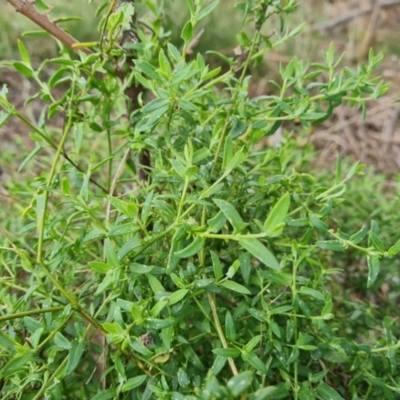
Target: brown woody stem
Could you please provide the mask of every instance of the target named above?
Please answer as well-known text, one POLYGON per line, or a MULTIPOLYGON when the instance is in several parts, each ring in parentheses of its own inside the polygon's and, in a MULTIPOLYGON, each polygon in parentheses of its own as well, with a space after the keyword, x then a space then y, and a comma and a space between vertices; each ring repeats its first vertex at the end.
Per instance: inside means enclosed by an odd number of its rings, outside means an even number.
POLYGON ((77 49, 72 45, 79 43, 78 41, 49 19, 47 15, 39 12, 34 6, 34 5, 26 0, 5 0, 8 2, 19 12, 28 18, 36 24, 46 31, 55 38, 71 49, 76 52, 79 50, 83 51, 89 54, 91 51, 86 48, 77 49))

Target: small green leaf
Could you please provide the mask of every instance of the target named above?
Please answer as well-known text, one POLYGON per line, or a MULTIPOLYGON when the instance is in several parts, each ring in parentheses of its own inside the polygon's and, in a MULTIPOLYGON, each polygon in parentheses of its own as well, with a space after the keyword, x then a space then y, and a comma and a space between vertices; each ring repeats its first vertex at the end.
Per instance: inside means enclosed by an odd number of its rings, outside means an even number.
POLYGON ((264 224, 264 232, 269 236, 276 236, 281 234, 284 225, 284 221, 288 212, 290 205, 290 194, 286 192, 275 205, 269 214, 264 224))
POLYGON ((364 225, 359 231, 352 235, 351 234, 350 241, 354 244, 358 244, 365 238, 368 233, 368 230, 364 225))
POLYGON ((154 80, 158 83, 163 83, 163 79, 159 73, 157 72, 156 68, 146 61, 144 60, 135 60, 135 65, 139 70, 145 74, 150 78, 154 80))
POLYGON ((182 30, 181 34, 181 38, 186 42, 188 42, 193 36, 193 26, 191 22, 192 21, 187 21, 182 30))
POLYGON ((262 337, 261 335, 256 335, 243 347, 243 351, 248 353, 252 351, 259 343, 261 341, 262 337))
MULTIPOLYGON (((251 399, 252 400, 267 400, 272 398, 274 398, 270 396, 275 393, 278 389, 278 387, 276 386, 268 386, 256 391, 251 399)), ((310 399, 303 399, 302 397, 298 397, 302 400, 314 400, 314 398, 310 399)))
POLYGON ((30 66, 26 64, 21 62, 15 61, 13 64, 14 68, 23 75, 28 78, 32 77, 34 74, 34 72, 30 66))
POLYGON ((30 57, 28 52, 25 46, 21 40, 19 38, 17 42, 18 44, 18 46, 22 61, 27 64, 30 64, 30 57))
POLYGON ((141 385, 146 381, 147 377, 147 375, 139 375, 129 379, 122 385, 121 392, 125 392, 133 389, 141 385))
POLYGON ((219 211, 215 216, 207 220, 208 229, 209 231, 214 233, 218 233, 226 223, 227 219, 222 211, 219 211))
POLYGON ((33 359, 34 354, 31 352, 27 352, 21 356, 11 359, 8 363, 3 366, 0 372, 0 377, 6 377, 21 369, 23 367, 29 362, 33 359))
POLYGON ((370 247, 372 245, 377 250, 382 253, 384 252, 384 246, 382 241, 378 235, 371 230, 369 233, 369 239, 368 243, 370 247))
POLYGON ((253 378, 253 372, 251 371, 245 371, 235 376, 228 381, 227 386, 231 393, 234 398, 236 398, 246 391, 247 388, 251 385, 253 378))
POLYGON ((212 12, 218 5, 220 1, 221 0, 216 0, 213 2, 205 8, 198 14, 197 19, 199 21, 212 12))
POLYGON ((303 287, 300 288, 299 293, 304 294, 319 300, 325 301, 325 297, 324 296, 321 292, 314 289, 303 286, 303 287))
POLYGON ((59 332, 57 332, 54 337, 54 343, 60 348, 67 350, 71 350, 72 348, 71 343, 59 332))
POLYGON ((111 389, 109 389, 103 390, 96 394, 91 400, 110 400, 114 398, 115 398, 116 392, 117 391, 113 388, 111 389))
POLYGON ((234 320, 230 312, 228 311, 227 310, 225 317, 225 326, 226 338, 230 341, 235 341, 237 336, 236 334, 236 330, 234 320))
POLYGON ((318 217, 312 214, 310 214, 309 217, 309 219, 311 223, 316 229, 322 233, 323 233, 327 232, 328 228, 328 226, 325 222, 321 221, 318 217))
POLYGON ((217 355, 212 366, 212 372, 214 376, 217 376, 222 370, 226 364, 227 360, 227 357, 222 357, 224 356, 217 355))
POLYGON ((113 266, 107 263, 95 261, 91 261, 87 263, 90 267, 90 268, 97 272, 104 274, 106 274, 109 270, 114 268, 113 266))
POLYGON ((177 377, 178 382, 181 387, 185 387, 189 386, 190 382, 190 380, 187 374, 184 369, 180 368, 179 368, 178 372, 177 377))
POLYGON ((248 238, 239 240, 240 245, 260 261, 267 266, 276 270, 279 270, 280 268, 279 264, 272 252, 263 245, 258 239, 252 238, 248 238))
POLYGON ((235 233, 239 233, 240 232, 247 227, 248 224, 243 222, 243 221, 239 214, 233 205, 228 202, 224 200, 217 199, 213 199, 213 200, 220 209, 222 212, 232 225, 235 231, 235 233))
POLYGON ((175 253, 175 257, 176 256, 180 258, 188 258, 198 253, 204 246, 205 240, 200 236, 196 236, 196 237, 192 242, 192 243, 185 248, 175 253))
POLYGON ((149 313, 151 317, 158 317, 158 316, 165 307, 167 306, 168 302, 168 297, 164 297, 166 296, 162 297, 161 298, 152 308, 149 313))
POLYGON ((319 248, 336 252, 343 252, 344 250, 344 246, 342 242, 338 240, 329 240, 325 241, 317 241, 316 244, 319 248))
POLYGON ((368 270, 369 268, 367 287, 371 287, 376 280, 379 273, 380 267, 380 262, 378 257, 374 256, 368 256, 367 258, 368 270))
POLYGON ((169 305, 173 305, 181 301, 186 295, 189 291, 188 289, 180 289, 170 294, 172 295, 168 297, 169 302, 168 303, 169 305))
POLYGON ((226 274, 226 276, 230 279, 232 279, 236 273, 240 266, 240 262, 239 260, 235 260, 235 262, 229 268, 226 274))
POLYGON ((147 277, 151 288, 154 294, 155 294, 158 292, 166 292, 165 288, 163 286, 160 282, 154 275, 148 274, 147 277))
POLYGON ((227 289, 232 290, 239 293, 244 294, 250 295, 251 293, 247 288, 233 281, 227 280, 219 284, 227 289))
POLYGON ((389 256, 393 256, 397 255, 400 251, 400 238, 395 244, 388 249, 388 252, 389 256))
POLYGON ((212 350, 213 353, 219 356, 229 358, 234 358, 240 356, 241 352, 239 349, 233 348, 217 348, 212 350))
POLYGON ((69 353, 69 358, 68 360, 66 374, 68 375, 72 373, 76 368, 78 366, 85 349, 85 342, 82 342, 77 340, 73 340, 71 343, 71 349, 69 353))
POLYGON ((325 382, 321 381, 318 387, 317 388, 317 392, 321 397, 322 399, 331 400, 344 400, 344 398, 334 389, 326 384, 325 382))
POLYGON ((170 99, 166 98, 157 98, 153 100, 145 105, 142 110, 143 113, 149 113, 161 108, 166 107, 164 106, 169 106, 170 102, 170 99))
POLYGON ((214 274, 215 278, 217 281, 222 278, 223 274, 222 265, 217 255, 214 251, 210 251, 211 256, 212 260, 214 274))
POLYGON ((242 359, 247 362, 251 365, 258 371, 263 374, 267 374, 269 372, 268 371, 265 365, 261 360, 254 352, 249 352, 251 353, 242 353, 242 359))

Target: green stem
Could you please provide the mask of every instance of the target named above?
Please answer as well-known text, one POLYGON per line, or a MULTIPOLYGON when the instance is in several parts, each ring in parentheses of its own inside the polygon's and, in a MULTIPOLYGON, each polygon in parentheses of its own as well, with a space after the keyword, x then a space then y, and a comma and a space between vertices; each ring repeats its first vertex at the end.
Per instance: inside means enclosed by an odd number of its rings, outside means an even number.
POLYGON ((26 316, 42 314, 50 312, 62 311, 66 307, 62 306, 55 306, 57 307, 52 307, 34 310, 28 311, 12 314, 2 317, 0 317, 0 323, 16 319, 25 317, 26 316))

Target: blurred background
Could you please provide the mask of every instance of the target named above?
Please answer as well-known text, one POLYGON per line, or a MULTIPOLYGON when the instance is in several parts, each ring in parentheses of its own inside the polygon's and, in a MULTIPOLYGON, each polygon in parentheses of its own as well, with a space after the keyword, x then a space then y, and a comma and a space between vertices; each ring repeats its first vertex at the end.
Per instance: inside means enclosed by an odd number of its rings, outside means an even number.
MULTIPOLYGON (((310 63, 320 61, 330 42, 335 44, 336 54, 346 53, 341 65, 356 68, 356 64, 368 59, 368 51, 372 47, 376 53, 382 51, 384 55, 384 60, 377 74, 382 76, 385 82, 391 82, 391 88, 385 97, 369 105, 366 121, 362 121, 361 113, 346 106, 339 107, 329 120, 313 129, 307 137, 319 150, 315 165, 332 168, 337 152, 354 160, 360 160, 379 172, 396 173, 400 168, 400 105, 394 101, 400 98, 400 66, 399 62, 400 46, 400 0, 301 0, 297 11, 290 16, 289 23, 292 28, 304 22, 306 26, 301 34, 267 55, 262 66, 253 72, 251 96, 268 93, 274 89, 267 81, 276 78, 279 64, 288 62, 293 55, 310 63)), ((57 46, 51 38, 24 36, 24 33, 39 29, 22 15, 18 14, 6 0, 1 0, 0 5, 0 61, 19 59, 17 44, 17 38, 23 38, 35 63, 57 54, 57 46)), ((236 36, 240 28, 241 15, 234 8, 235 0, 222 0, 216 11, 198 29, 205 28, 195 51, 215 50, 230 56, 237 45, 236 36)), ((52 8, 47 11, 50 18, 57 21, 60 17, 74 16, 79 19, 59 23, 79 40, 85 42, 98 40, 98 20, 95 16, 96 9, 105 1, 83 1, 47 0, 46 4, 52 8)), ((21 107, 32 92, 32 83, 10 69, 0 67, 0 84, 8 84, 11 99, 17 107, 21 107)), ((166 29, 171 31, 176 45, 180 46, 179 33, 188 15, 186 0, 167 0, 165 4, 166 29)), ((32 146, 26 135, 26 127, 11 119, 0 131, 0 138, 17 145, 32 146)), ((138 4, 139 18, 148 18, 144 4, 138 4)), ((33 104, 25 110, 30 118, 38 117, 33 104)), ((15 161, 20 157, 11 150, 10 157, 15 161)), ((272 32, 276 27, 271 24, 265 28, 272 32)), ((210 57, 207 61, 211 63, 218 62, 210 57)))

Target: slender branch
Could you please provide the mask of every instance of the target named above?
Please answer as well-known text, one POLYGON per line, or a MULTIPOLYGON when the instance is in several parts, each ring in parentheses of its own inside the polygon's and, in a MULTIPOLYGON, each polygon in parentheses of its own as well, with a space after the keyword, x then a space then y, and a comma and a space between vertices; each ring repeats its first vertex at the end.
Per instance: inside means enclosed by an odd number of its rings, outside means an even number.
POLYGON ((27 311, 13 314, 7 315, 3 317, 0 317, 0 323, 15 319, 22 318, 26 316, 33 315, 42 314, 46 313, 51 312, 61 311, 64 310, 65 306, 55 306, 57 307, 52 307, 34 310, 27 311))
MULTIPOLYGON (((336 18, 320 23, 316 25, 312 28, 313 31, 317 31, 334 28, 334 27, 345 24, 349 22, 354 19, 366 14, 373 12, 374 8, 374 4, 363 8, 358 8, 336 18)), ((400 0, 388 0, 386 1, 380 1, 379 4, 380 8, 388 8, 400 5, 400 0)))
POLYGON ((74 51, 77 52, 80 50, 85 52, 89 54, 91 52, 87 48, 83 48, 79 49, 74 47, 74 44, 80 43, 73 37, 66 32, 56 24, 49 19, 47 15, 39 12, 34 6, 31 2, 24 0, 5 0, 9 3, 20 13, 25 16, 46 31, 55 38, 74 51))

